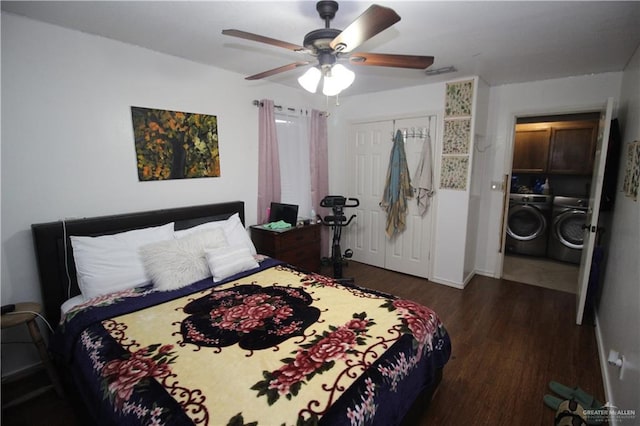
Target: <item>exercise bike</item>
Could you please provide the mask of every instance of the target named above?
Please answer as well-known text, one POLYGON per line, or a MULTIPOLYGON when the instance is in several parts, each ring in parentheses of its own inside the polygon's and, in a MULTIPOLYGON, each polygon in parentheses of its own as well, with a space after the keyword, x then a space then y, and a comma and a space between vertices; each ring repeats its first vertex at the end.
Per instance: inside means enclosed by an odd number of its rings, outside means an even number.
POLYGON ((333 277, 339 281, 353 282, 353 279, 343 279, 343 266, 346 262, 345 259, 351 258, 353 254, 352 249, 346 249, 343 255, 340 245, 340 241, 343 228, 349 225, 356 216, 355 214, 351 216, 348 221, 344 213, 344 208, 351 208, 359 206, 359 200, 355 198, 346 198, 342 196, 325 196, 320 203, 321 207, 332 209, 332 214, 325 217, 317 216, 322 224, 331 228, 333 232, 331 252, 331 258, 322 258, 323 264, 329 264, 333 266, 333 277))

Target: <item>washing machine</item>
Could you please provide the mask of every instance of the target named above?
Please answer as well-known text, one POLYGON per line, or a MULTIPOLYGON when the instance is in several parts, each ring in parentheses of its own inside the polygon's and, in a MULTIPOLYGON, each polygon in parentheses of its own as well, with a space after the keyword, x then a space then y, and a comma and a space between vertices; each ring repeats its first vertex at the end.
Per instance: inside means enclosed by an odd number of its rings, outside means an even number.
POLYGON ((509 206, 507 222, 507 227, 506 244, 505 249, 507 253, 544 257, 547 251, 549 223, 552 205, 552 196, 547 195, 529 194, 511 194, 509 200, 509 206))
POLYGON ((576 264, 580 264, 584 239, 584 231, 583 227, 586 220, 588 205, 588 199, 571 197, 555 196, 553 201, 551 230, 549 238, 548 253, 548 257, 557 260, 576 264))

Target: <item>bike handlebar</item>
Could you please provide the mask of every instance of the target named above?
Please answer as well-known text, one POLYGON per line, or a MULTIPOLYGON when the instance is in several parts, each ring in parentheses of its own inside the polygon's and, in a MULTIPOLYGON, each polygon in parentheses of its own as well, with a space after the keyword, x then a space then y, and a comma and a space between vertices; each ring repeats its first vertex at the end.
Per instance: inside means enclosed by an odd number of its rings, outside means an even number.
POLYGON ((328 216, 324 218, 323 219, 320 215, 316 215, 322 225, 328 226, 332 226, 345 227, 349 225, 356 216, 354 213, 346 222, 342 222, 333 220, 326 220, 327 217, 330 217, 335 218, 335 216, 328 216))

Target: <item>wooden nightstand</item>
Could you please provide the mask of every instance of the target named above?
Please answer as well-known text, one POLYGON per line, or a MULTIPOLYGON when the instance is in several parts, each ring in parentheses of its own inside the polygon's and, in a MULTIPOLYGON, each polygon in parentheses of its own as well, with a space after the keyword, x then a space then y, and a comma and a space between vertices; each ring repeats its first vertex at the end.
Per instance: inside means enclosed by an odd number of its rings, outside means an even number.
POLYGON ((315 272, 320 272, 321 254, 320 232, 322 224, 312 224, 311 225, 289 228, 286 230, 270 230, 258 225, 251 226, 251 238, 256 248, 257 252, 302 268, 315 272))
MULTIPOLYGON (((37 314, 41 314, 42 309, 40 304, 32 302, 15 303, 15 311, 0 316, 0 325, 1 329, 5 329, 23 324, 26 324, 33 342, 37 348, 41 359, 46 370, 52 385, 58 395, 63 397, 63 390, 57 374, 49 357, 47 349, 36 320, 37 314)), ((50 388, 49 387, 32 392, 21 399, 21 401, 10 402, 5 405, 9 406, 35 396, 50 388)))

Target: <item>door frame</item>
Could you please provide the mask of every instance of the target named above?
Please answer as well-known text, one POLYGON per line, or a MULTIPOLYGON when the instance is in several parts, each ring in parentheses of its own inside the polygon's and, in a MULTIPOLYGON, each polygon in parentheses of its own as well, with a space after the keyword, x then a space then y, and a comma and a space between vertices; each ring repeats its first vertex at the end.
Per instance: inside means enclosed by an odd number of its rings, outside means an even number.
MULTIPOLYGON (((514 111, 510 113, 510 127, 505 130, 507 137, 503 162, 504 166, 505 188, 503 189, 505 194, 502 212, 502 221, 500 229, 500 233, 499 251, 496 260, 496 278, 502 278, 504 274, 504 262, 509 202, 509 197, 511 193, 511 183, 513 164, 513 158, 516 126, 518 118, 552 115, 565 115, 587 113, 600 113, 607 101, 606 97, 601 103, 585 105, 579 105, 559 107, 552 107, 541 109, 514 111)), ((614 115, 615 117, 616 106, 614 101, 614 115)))

